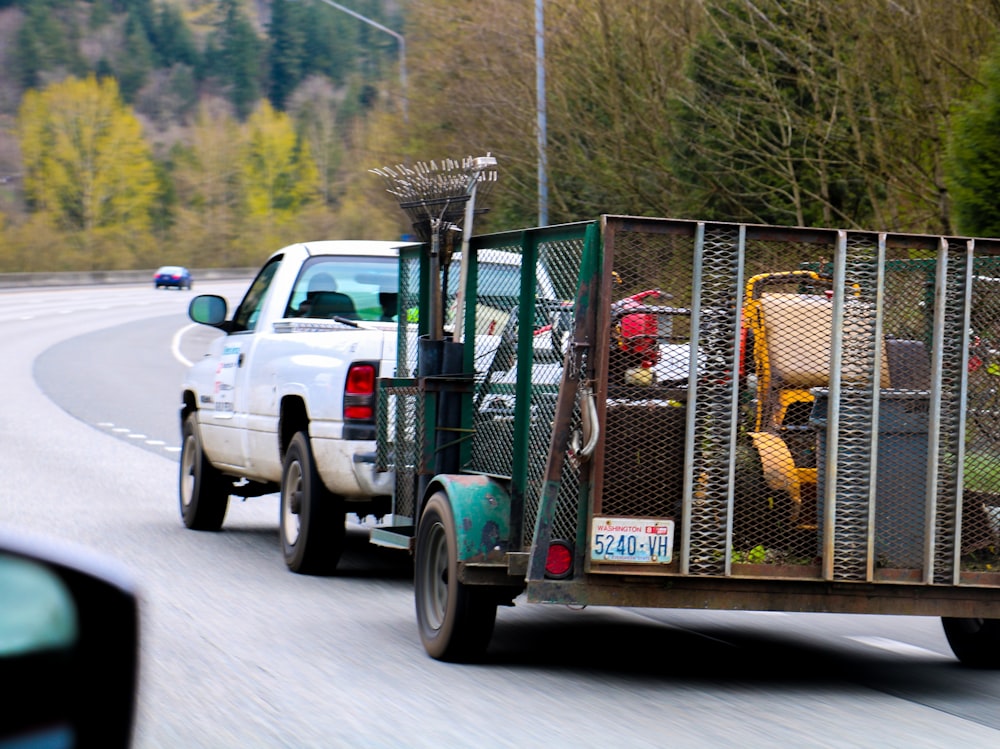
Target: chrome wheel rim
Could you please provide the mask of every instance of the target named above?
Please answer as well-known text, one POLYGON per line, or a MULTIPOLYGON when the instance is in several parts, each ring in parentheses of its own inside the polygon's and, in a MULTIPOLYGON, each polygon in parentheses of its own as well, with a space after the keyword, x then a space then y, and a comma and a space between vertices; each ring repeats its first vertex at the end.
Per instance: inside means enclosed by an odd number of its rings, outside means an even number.
POLYGON ((181 487, 181 498, 183 506, 186 508, 190 506, 193 498, 195 478, 195 463, 196 443, 193 435, 188 435, 185 439, 182 452, 181 471, 182 478, 181 487))
POLYGON ((281 515, 281 528, 285 542, 289 546, 295 546, 300 534, 300 518, 303 488, 301 464, 294 462, 289 466, 282 489, 281 515), (298 512, 293 511, 297 508, 298 512))

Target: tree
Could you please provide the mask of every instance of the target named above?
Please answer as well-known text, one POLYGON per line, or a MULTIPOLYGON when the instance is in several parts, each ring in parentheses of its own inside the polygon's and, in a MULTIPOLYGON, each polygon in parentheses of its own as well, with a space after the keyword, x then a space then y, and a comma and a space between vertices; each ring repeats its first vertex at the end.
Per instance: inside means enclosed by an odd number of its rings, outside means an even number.
POLYGON ((124 47, 115 64, 118 83, 123 98, 128 102, 133 102, 136 95, 145 83, 153 67, 154 55, 153 48, 142 22, 133 15, 129 15, 125 25, 124 47))
POLYGON ((237 240, 246 217, 242 164, 244 150, 243 137, 238 124, 223 101, 217 99, 203 102, 187 142, 176 146, 171 154, 172 178, 179 201, 174 228, 175 245, 189 249, 188 264, 225 267, 243 263, 237 240))
POLYGON ((163 2, 158 9, 151 37, 161 67, 168 67, 178 64, 194 67, 198 62, 197 46, 190 28, 184 20, 179 8, 163 2))
POLYGON ((76 70, 80 68, 80 61, 73 44, 75 31, 70 24, 62 22, 56 12, 57 1, 51 0, 41 0, 37 2, 25 3, 25 19, 17 33, 15 43, 14 67, 18 70, 20 82, 26 88, 37 87, 42 81, 42 73, 61 67, 76 70))
POLYGON ((253 27, 244 14, 238 0, 222 0, 223 17, 214 34, 216 39, 206 53, 207 57, 216 49, 221 75, 226 87, 228 96, 240 119, 245 119, 250 113, 259 97, 261 72, 260 61, 260 44, 253 27))
MULTIPOLYGON (((101 244, 111 233, 123 240, 122 251, 140 246, 151 222, 151 211, 158 201, 156 170, 139 122, 121 100, 116 83, 108 78, 98 81, 92 76, 86 79, 69 78, 40 92, 30 91, 25 95, 19 112, 18 127, 24 166, 24 189, 32 210, 51 214, 58 228, 76 234, 91 267, 116 267, 103 263, 110 258, 109 244, 101 244)), ((119 254, 115 262, 125 259, 119 254)))
POLYGON ((672 167, 685 185, 685 212, 700 216, 806 226, 865 225, 872 215, 849 122, 843 113, 852 107, 844 99, 858 95, 844 85, 844 61, 854 52, 847 40, 834 47, 832 39, 851 40, 838 9, 818 0, 722 0, 709 5, 709 29, 693 48, 688 68, 691 85, 690 94, 680 98, 676 119, 679 136, 672 167))
POLYGON ((300 24, 301 13, 299 4, 285 0, 274 0, 271 7, 271 19, 269 30, 271 44, 269 56, 270 78, 268 95, 271 103, 277 110, 284 110, 287 99, 302 80, 305 69, 305 48, 306 36, 300 24))
POLYGON ((947 153, 947 177, 957 229, 961 233, 976 236, 1000 237, 1000 44, 983 65, 980 84, 972 97, 958 108, 953 118, 947 153))
POLYGON ((244 176, 248 205, 251 216, 263 218, 268 225, 290 218, 319 194, 319 180, 315 164, 310 157, 308 144, 297 136, 291 119, 287 114, 277 112, 265 99, 246 123, 247 134, 244 160, 244 176))
POLYGON ((328 80, 320 76, 311 76, 295 91, 288 104, 289 113, 295 118, 297 128, 307 142, 319 176, 321 196, 325 205, 332 205, 337 194, 336 185, 338 173, 342 165, 344 145, 337 122, 336 93, 328 80))

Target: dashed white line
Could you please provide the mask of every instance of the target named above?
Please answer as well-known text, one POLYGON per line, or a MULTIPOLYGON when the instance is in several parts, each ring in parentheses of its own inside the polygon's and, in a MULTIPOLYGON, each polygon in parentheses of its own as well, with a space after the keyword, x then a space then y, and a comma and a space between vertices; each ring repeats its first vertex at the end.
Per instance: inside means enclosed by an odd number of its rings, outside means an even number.
POLYGON ((179 453, 182 448, 174 446, 168 446, 164 440, 148 439, 147 435, 133 432, 129 429, 124 427, 115 427, 114 422, 97 422, 96 426, 101 428, 108 429, 113 433, 126 435, 128 439, 140 440, 144 440, 146 445, 153 447, 162 447, 165 452, 172 453, 179 453))

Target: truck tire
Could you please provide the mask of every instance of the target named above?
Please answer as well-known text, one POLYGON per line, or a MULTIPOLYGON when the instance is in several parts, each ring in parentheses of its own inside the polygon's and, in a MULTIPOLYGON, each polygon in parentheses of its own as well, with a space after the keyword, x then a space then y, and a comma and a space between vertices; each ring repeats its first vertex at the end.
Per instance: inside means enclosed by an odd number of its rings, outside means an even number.
POLYGON ((231 482, 207 460, 204 454, 197 422, 197 413, 191 413, 185 418, 182 431, 182 449, 180 461, 179 486, 180 512, 185 526, 190 529, 205 531, 217 531, 221 529, 228 507, 231 482))
POLYGON ((1000 619, 964 618, 941 617, 946 637, 953 652, 963 665, 975 668, 993 669, 1000 668, 1000 619))
POLYGON ((317 471, 306 432, 297 432, 292 439, 284 457, 281 486, 280 533, 283 554, 286 564, 291 571, 302 574, 327 575, 335 571, 344 546, 346 516, 343 500, 326 489, 317 471))
POLYGON ((415 548, 415 604, 421 640, 428 654, 439 661, 466 662, 478 660, 486 650, 494 630, 497 605, 496 592, 487 587, 465 585, 457 579, 457 538, 453 513, 446 495, 442 491, 430 496, 420 519, 415 548))

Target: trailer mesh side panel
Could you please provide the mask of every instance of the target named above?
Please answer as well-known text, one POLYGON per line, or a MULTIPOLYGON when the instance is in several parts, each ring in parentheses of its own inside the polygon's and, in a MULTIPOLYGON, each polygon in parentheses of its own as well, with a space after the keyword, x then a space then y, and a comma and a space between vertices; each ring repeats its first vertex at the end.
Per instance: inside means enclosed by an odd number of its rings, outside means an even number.
POLYGON ((395 524, 409 524, 415 517, 417 470, 422 449, 422 435, 417 426, 423 419, 423 401, 416 386, 385 386, 379 388, 379 399, 377 407, 379 436, 376 453, 376 469, 380 471, 395 471, 395 524))
MULTIPOLYGON (((877 249, 870 236, 851 236, 847 238, 845 264, 847 282, 841 290, 844 295, 842 335, 841 386, 839 408, 839 430, 836 435, 828 433, 825 439, 837 441, 836 502, 832 554, 833 578, 839 580, 864 580, 868 577, 873 435, 871 427, 875 414, 875 372, 880 355, 876 346, 876 316, 878 292, 877 249)), ((820 512, 825 511, 824 498, 820 498, 820 512)), ((823 528, 824 517, 821 513, 818 520, 823 528)), ((820 475, 824 474, 825 466, 819 466, 820 475)))
MULTIPOLYGON (((582 238, 548 240, 542 235, 537 246, 533 293, 527 325, 521 318, 522 286, 517 278, 496 275, 495 251, 521 254, 520 246, 487 243, 477 248, 478 267, 476 315, 477 344, 475 358, 476 381, 472 416, 473 434, 469 460, 462 470, 509 478, 518 476, 511 489, 523 491, 525 531, 527 535, 534 526, 543 485, 557 398, 563 373, 563 361, 571 335, 574 310, 573 300, 578 281, 583 244, 582 238)), ((570 461, 563 473, 558 505, 553 522, 554 537, 573 541, 576 537, 579 499, 579 467, 570 461)), ((579 423, 578 407, 573 418, 579 423)))
POLYGON ((739 325, 740 235, 734 227, 709 227, 705 229, 702 253, 701 287, 694 292, 700 295, 700 324, 696 340, 704 358, 703 369, 697 381, 693 423, 693 468, 689 478, 694 489, 688 533, 690 541, 689 570, 692 574, 722 574, 726 571, 729 553, 731 503, 732 457, 735 448, 732 427, 734 407, 733 380, 738 370, 735 354, 739 325))
POLYGON ((948 246, 948 261, 944 293, 942 339, 934 343, 942 349, 941 363, 940 412, 937 425, 938 437, 938 470, 936 487, 935 539, 933 561, 933 578, 936 583, 952 583, 954 579, 957 547, 960 543, 960 527, 961 507, 951 499, 956 495, 958 468, 955 457, 962 454, 961 442, 965 436, 959 430, 963 387, 966 369, 966 309, 969 271, 964 243, 951 242, 948 246))

